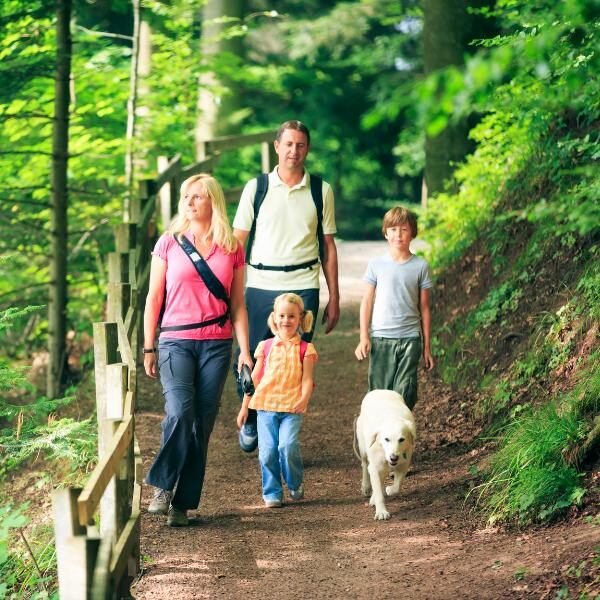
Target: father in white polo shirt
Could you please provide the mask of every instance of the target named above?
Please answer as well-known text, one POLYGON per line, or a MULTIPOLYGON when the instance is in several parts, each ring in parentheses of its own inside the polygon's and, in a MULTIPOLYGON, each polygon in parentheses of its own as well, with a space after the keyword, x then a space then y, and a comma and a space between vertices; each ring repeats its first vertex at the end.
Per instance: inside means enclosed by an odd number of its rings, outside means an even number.
MULTIPOLYGON (((310 147, 310 133, 305 124, 295 119, 282 124, 278 131, 274 145, 279 165, 262 181, 268 188, 255 216, 255 200, 257 196, 258 179, 251 179, 243 190, 233 224, 235 236, 244 244, 250 239, 251 247, 246 251, 247 272, 245 296, 249 319, 250 349, 252 356, 260 341, 273 336, 267 324, 268 315, 272 312, 274 299, 283 292, 295 292, 303 298, 306 310, 311 310, 316 318, 319 306, 319 274, 322 265, 329 296, 322 321, 326 326, 325 333, 329 333, 340 319, 337 252, 334 237, 336 230, 333 191, 328 183, 313 175, 312 188, 317 193, 311 193, 311 176, 303 167, 310 147)), ((250 453, 257 447, 256 412, 251 410, 247 421, 239 435, 240 447, 250 453)), ((302 336, 307 341, 311 340, 313 332, 308 332, 302 336)))

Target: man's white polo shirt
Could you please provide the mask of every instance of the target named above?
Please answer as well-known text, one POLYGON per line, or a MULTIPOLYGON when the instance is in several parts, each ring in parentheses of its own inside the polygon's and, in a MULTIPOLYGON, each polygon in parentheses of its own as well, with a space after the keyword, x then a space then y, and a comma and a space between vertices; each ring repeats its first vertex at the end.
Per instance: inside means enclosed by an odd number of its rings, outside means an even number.
MULTIPOLYGON (((317 233, 317 212, 310 190, 310 176, 306 171, 300 183, 289 188, 280 178, 276 167, 269 175, 269 183, 268 190, 259 212, 256 224, 256 231, 250 257, 246 256, 247 268, 246 286, 270 290, 294 290, 319 288, 320 265, 317 263, 311 267, 287 272, 253 268, 251 264, 262 264, 272 266, 288 266, 311 261, 319 256, 317 233)), ((257 179, 251 179, 244 188, 233 223, 233 228, 250 231, 254 216, 254 199, 256 191, 257 179)), ((332 235, 336 233, 333 191, 328 183, 323 181, 323 231, 325 235, 332 235)))

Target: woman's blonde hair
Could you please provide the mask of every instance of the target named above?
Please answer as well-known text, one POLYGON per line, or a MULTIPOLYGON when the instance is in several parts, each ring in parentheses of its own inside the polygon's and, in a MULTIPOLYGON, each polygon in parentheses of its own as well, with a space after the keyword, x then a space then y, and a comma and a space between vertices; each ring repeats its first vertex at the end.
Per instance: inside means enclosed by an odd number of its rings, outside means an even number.
POLYGON ((178 212, 170 224, 169 231, 173 236, 179 237, 190 228, 191 221, 186 217, 187 195, 188 189, 193 183, 200 182, 203 192, 210 198, 212 207, 212 219, 207 238, 211 238, 213 242, 227 253, 234 253, 238 246, 238 241, 234 236, 227 215, 224 194, 220 184, 212 175, 203 173, 192 176, 185 180, 181 185, 178 206, 178 212))
POLYGON ((292 304, 296 304, 299 308, 300 314, 300 328, 302 332, 310 332, 312 329, 314 317, 312 311, 305 311, 303 301, 301 297, 294 293, 284 293, 275 298, 273 309, 268 319, 268 326, 274 334, 277 334, 277 328, 275 322, 275 315, 278 305, 283 302, 287 302, 292 304))

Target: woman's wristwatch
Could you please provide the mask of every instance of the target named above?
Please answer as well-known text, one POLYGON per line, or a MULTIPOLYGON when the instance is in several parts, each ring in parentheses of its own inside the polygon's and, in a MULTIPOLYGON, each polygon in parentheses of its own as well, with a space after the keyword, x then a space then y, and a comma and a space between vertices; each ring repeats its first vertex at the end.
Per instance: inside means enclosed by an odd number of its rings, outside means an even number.
POLYGON ((143 353, 146 354, 152 353, 156 353, 156 348, 143 348, 143 353))

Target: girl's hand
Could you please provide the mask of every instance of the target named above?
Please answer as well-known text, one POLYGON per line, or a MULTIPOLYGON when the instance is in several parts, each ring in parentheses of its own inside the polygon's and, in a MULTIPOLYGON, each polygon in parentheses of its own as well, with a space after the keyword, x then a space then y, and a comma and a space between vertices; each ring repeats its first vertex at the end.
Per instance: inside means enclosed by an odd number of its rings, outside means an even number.
POLYGON ((356 358, 360 361, 366 358, 370 351, 371 345, 369 339, 361 339, 355 350, 355 354, 356 358))
POLYGON ((248 409, 249 408, 242 406, 238 414, 237 419, 236 418, 238 428, 241 429, 244 425, 245 424, 248 417, 248 409))
POLYGON ((308 400, 304 401, 300 400, 297 404, 293 406, 291 412, 294 414, 304 414, 307 412, 308 404, 308 400))
POLYGON ((145 353, 144 356, 144 368, 147 375, 152 378, 157 378, 157 357, 156 353, 145 353))

